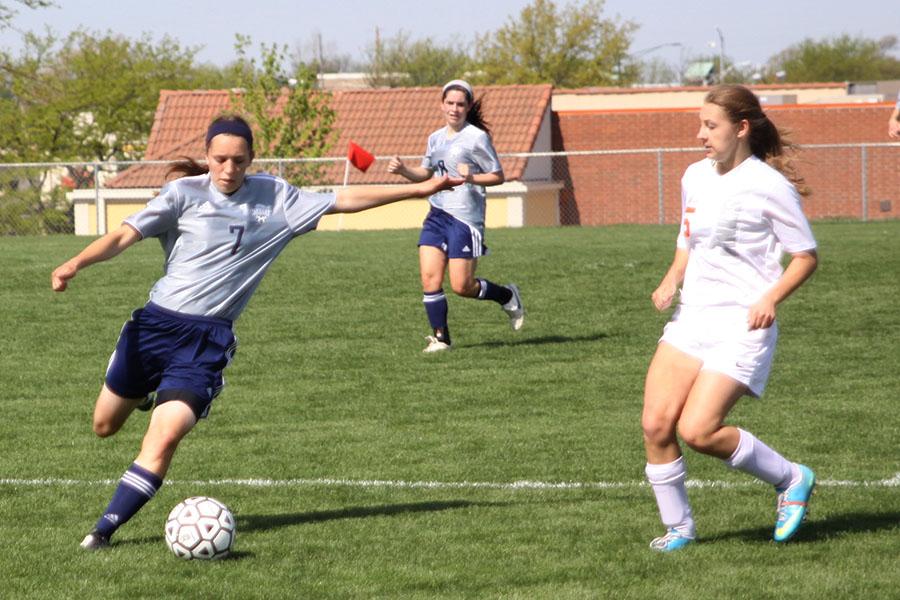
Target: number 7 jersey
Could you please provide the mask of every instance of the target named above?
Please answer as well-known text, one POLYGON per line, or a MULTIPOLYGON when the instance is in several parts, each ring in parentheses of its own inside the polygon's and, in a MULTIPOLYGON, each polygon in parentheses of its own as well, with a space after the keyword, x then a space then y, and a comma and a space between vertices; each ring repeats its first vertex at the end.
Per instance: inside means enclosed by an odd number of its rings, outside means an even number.
POLYGON ((263 174, 247 175, 240 189, 229 196, 218 191, 207 175, 181 178, 169 183, 140 211, 126 218, 124 222, 139 232, 143 238, 158 237, 165 253, 164 276, 151 288, 149 300, 164 308, 187 314, 235 320, 243 310, 270 265, 292 239, 315 228, 323 215, 335 204, 334 193, 306 193, 279 178, 263 174))

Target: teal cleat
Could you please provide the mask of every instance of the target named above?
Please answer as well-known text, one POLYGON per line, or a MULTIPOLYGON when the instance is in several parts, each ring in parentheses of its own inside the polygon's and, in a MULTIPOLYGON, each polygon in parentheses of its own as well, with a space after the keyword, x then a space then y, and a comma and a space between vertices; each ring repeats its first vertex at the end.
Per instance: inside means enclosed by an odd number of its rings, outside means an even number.
POLYGON ((687 535, 679 531, 675 528, 670 528, 664 536, 653 539, 650 544, 650 548, 659 552, 670 552, 678 550, 695 541, 695 538, 687 535))
POLYGON ((797 531, 807 515, 809 500, 815 486, 816 481, 814 471, 803 465, 798 465, 801 473, 801 481, 781 491, 778 496, 777 509, 777 519, 773 537, 776 542, 783 542, 789 540, 797 531))

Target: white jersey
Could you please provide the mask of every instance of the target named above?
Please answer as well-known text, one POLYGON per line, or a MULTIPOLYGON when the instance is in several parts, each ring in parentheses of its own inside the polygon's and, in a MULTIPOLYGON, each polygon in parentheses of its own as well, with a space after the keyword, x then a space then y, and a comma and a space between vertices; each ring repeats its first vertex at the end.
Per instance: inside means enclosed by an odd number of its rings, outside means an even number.
MULTIPOLYGON (((421 166, 434 171, 437 176, 460 177, 456 166, 461 163, 468 163, 471 174, 500 172, 502 168, 499 159, 488 134, 479 128, 467 123, 465 127, 454 135, 449 136, 448 127, 443 127, 429 135, 425 154, 421 166)), ((464 222, 480 229, 484 229, 485 209, 485 187, 467 183, 435 194, 430 197, 431 205, 444 211, 464 222)))
POLYGON ((315 228, 320 218, 334 205, 336 195, 306 193, 279 178, 263 174, 247 176, 239 189, 229 196, 217 191, 208 174, 178 179, 168 184, 139 212, 126 218, 125 222, 137 230, 143 238, 159 237, 165 254, 164 276, 150 290, 150 301, 164 308, 187 314, 236 320, 268 268, 284 247, 295 237, 315 228))
POLYGON ((752 156, 723 175, 718 174, 714 161, 704 159, 689 166, 682 179, 682 222, 676 247, 689 250, 689 257, 681 292, 681 304, 686 307, 750 307, 783 275, 781 260, 783 252, 793 253, 815 249, 816 242, 801 208, 800 197, 795 187, 779 172, 756 157, 752 156))

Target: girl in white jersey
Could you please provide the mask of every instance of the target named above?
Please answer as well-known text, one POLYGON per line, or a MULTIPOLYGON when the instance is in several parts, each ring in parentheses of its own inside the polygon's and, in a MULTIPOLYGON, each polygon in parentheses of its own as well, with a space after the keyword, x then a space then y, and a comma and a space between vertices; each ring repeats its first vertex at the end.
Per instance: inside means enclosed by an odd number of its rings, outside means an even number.
POLYGON ((107 509, 80 545, 90 551, 107 546, 112 533, 134 515, 159 490, 177 446, 207 412, 212 401, 224 384, 222 374, 237 346, 231 327, 271 263, 292 238, 314 229, 323 214, 355 212, 403 199, 428 196, 463 181, 444 177, 413 185, 343 188, 332 194, 311 194, 300 191, 282 179, 266 175, 245 175, 253 157, 252 132, 246 121, 234 115, 217 118, 208 128, 206 139, 206 167, 191 160, 175 164, 170 171, 187 175, 168 184, 143 210, 126 219, 120 227, 88 245, 83 251, 54 270, 50 280, 54 291, 63 291, 81 269, 113 257, 146 237, 159 237, 166 256, 165 275, 153 286, 148 304, 135 312, 123 328, 95 406, 92 428, 99 437, 110 437, 120 429, 134 409, 153 410, 138 456, 122 477, 107 509))
POLYGON ((418 183, 434 176, 457 176, 465 179, 465 184, 453 190, 434 194, 430 199, 431 208, 419 239, 420 274, 424 293, 423 301, 433 333, 424 352, 433 352, 451 349, 451 343, 448 321, 448 303, 442 288, 445 271, 449 271, 451 287, 458 296, 498 302, 508 316, 513 330, 520 330, 524 321, 524 308, 516 284, 500 285, 475 276, 478 259, 487 249, 484 243, 485 194, 484 187, 503 184, 504 175, 490 136, 490 131, 481 114, 481 101, 474 98, 471 86, 463 80, 454 80, 443 86, 441 110, 447 125, 429 135, 425 156, 420 166, 407 166, 396 156, 389 162, 388 171, 418 183))
POLYGON ((707 152, 706 159, 689 166, 682 180, 682 220, 673 263, 651 298, 658 311, 668 308, 681 284, 680 304, 665 329, 646 375, 642 424, 647 461, 646 474, 655 495, 666 534, 651 541, 651 548, 662 552, 680 549, 694 540, 697 534, 685 487, 686 467, 675 433, 693 450, 722 459, 731 468, 739 469, 773 485, 777 493, 777 514, 774 539, 780 542, 793 537, 804 518, 816 477, 808 467, 790 462, 747 431, 723 423, 730 410, 743 395, 761 396, 767 380, 777 337, 776 307, 814 272, 817 264, 816 243, 800 205, 800 196, 795 185, 802 183, 783 154, 787 143, 762 110, 756 96, 744 86, 726 85, 710 90, 701 109, 698 136, 707 152), (784 270, 780 262, 783 251, 792 256, 784 270))

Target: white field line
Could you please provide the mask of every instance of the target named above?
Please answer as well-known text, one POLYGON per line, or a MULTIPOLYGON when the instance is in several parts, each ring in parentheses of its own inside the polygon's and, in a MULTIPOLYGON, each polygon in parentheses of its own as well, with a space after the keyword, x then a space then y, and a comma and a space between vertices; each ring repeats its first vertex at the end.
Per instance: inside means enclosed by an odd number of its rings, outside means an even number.
MULTIPOLYGON (((511 482, 481 482, 473 481, 452 482, 430 481, 378 480, 333 478, 266 479, 252 479, 180 480, 166 480, 166 486, 187 486, 218 485, 266 488, 285 487, 329 487, 362 488, 427 489, 475 490, 482 489, 513 491, 627 489, 647 486, 646 481, 612 482, 552 482, 523 480, 511 482)), ((38 478, 32 479, 0 478, 0 485, 8 486, 57 487, 104 486, 118 484, 118 479, 87 480, 55 478, 38 478)), ((823 487, 865 488, 870 487, 900 487, 900 473, 895 473, 892 477, 879 480, 820 480, 816 484, 823 487)), ((688 480, 687 486, 693 488, 739 488, 762 484, 757 481, 734 482, 710 480, 688 480)))

